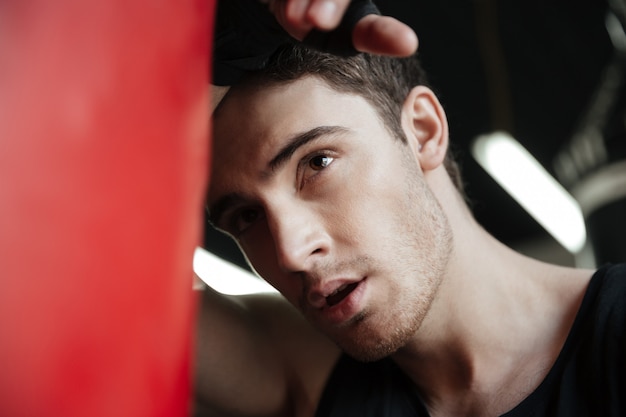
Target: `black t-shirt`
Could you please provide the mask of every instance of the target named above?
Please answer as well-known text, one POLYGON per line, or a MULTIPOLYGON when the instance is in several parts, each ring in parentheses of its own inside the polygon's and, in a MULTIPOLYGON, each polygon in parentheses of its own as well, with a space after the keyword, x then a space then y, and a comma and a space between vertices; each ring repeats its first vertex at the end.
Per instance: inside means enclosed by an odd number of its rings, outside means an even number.
MULTIPOLYGON (((580 417, 584 416, 603 417, 626 416, 626 263, 600 268, 592 278, 574 323, 563 348, 553 367, 539 387, 517 406, 502 417, 580 417)), ((390 358, 372 363, 360 363, 343 354, 333 371, 324 392, 315 417, 402 417, 429 416, 415 387, 390 358)))

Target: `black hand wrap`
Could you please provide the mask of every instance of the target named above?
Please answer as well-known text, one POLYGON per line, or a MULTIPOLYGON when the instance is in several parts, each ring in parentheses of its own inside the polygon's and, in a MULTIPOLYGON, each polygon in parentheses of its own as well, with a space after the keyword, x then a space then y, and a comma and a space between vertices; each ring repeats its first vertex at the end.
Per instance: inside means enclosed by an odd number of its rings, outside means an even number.
MULTIPOLYGON (((283 44, 295 41, 278 23, 266 5, 254 0, 219 0, 215 24, 213 60, 213 84, 221 86, 233 85, 247 72, 263 68, 273 53, 283 44)), ((313 48, 345 56, 353 55, 357 53, 352 44, 352 31, 357 22, 366 15, 380 13, 371 0, 352 0, 338 28, 329 32, 313 30, 305 37, 303 43, 313 48)))
POLYGON ((335 30, 327 32, 314 29, 304 38, 303 43, 316 49, 342 56, 350 56, 359 53, 353 46, 352 35, 353 30, 357 23, 365 16, 371 14, 380 14, 378 8, 373 4, 371 0, 352 0, 345 13, 340 24, 335 30))

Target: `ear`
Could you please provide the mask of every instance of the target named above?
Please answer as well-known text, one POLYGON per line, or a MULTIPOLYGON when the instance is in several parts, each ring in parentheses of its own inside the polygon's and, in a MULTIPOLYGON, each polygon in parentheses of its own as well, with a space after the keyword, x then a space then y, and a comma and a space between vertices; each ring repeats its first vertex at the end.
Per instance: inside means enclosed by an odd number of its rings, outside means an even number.
POLYGON ((432 90, 424 86, 416 86, 409 93, 402 107, 402 126, 409 144, 416 158, 424 171, 435 169, 443 163, 448 147, 448 125, 444 110, 432 90))

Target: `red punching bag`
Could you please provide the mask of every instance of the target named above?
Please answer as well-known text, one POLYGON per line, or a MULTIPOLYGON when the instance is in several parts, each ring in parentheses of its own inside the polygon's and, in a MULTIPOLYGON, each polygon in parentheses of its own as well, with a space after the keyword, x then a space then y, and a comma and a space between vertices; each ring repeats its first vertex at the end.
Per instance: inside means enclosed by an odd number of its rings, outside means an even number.
POLYGON ((195 307, 192 285, 192 257, 201 236, 202 207, 208 168, 208 66, 213 3, 209 0, 136 1, 32 0, 0 2, 0 416, 130 416, 185 416, 189 412, 191 377, 191 336, 195 307))

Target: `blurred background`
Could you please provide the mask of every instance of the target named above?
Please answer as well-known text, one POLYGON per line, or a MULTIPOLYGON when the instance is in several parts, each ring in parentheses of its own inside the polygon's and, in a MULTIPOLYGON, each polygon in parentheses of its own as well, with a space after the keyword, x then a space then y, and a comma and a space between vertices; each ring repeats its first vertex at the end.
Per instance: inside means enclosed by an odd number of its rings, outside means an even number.
MULTIPOLYGON (((430 82, 447 112, 451 139, 466 181, 466 189, 476 218, 490 233, 509 246, 536 258, 564 265, 593 266, 611 262, 626 261, 626 34, 626 0, 581 0, 559 1, 531 0, 378 0, 377 4, 383 13, 395 17, 413 27, 420 39, 419 56, 430 77, 430 82), (558 238, 552 231, 500 185, 496 174, 488 172, 478 161, 474 146, 477 138, 499 131, 522 145, 574 201, 580 211, 583 241, 569 245, 558 238)), ((235 244, 208 226, 203 247, 218 257, 245 268, 245 263, 235 244)), ((546 207, 555 209, 551 191, 541 191, 537 185, 528 182, 523 185, 546 207)), ((531 179, 526 168, 519 168, 515 175, 521 180, 531 179)), ((577 228, 573 220, 564 227, 571 232, 577 228)))

